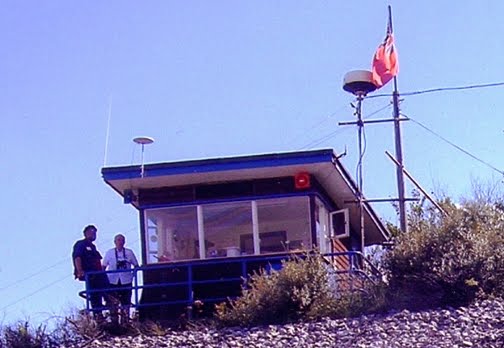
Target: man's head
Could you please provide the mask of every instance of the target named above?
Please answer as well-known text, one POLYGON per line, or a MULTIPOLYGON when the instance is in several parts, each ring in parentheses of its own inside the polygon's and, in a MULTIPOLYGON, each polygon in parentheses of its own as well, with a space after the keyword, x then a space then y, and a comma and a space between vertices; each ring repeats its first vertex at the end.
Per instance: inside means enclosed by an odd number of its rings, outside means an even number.
POLYGON ((96 236, 97 228, 93 225, 89 225, 84 228, 83 232, 85 239, 86 239, 92 242, 95 240, 96 240, 96 236))
POLYGON ((120 234, 118 234, 114 237, 114 241, 115 245, 118 249, 122 249, 123 248, 125 243, 125 239, 124 235, 120 234))

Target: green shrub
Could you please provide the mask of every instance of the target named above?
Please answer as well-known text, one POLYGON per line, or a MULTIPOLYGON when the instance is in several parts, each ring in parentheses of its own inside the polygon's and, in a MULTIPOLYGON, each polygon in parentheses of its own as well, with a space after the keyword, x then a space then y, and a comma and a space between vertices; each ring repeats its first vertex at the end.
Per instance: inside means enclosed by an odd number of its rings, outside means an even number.
POLYGON ((282 270, 268 272, 261 270, 251 276, 247 287, 243 288, 242 296, 235 300, 225 303, 216 306, 216 317, 224 325, 234 325, 245 326, 280 323, 302 319, 314 319, 331 314, 337 300, 330 288, 326 263, 319 254, 309 254, 302 257, 292 256, 288 261, 282 261, 282 270))
POLYGON ((396 237, 396 246, 384 257, 384 264, 389 282, 389 300, 397 307, 421 308, 442 305, 458 305, 471 301, 479 291, 489 294, 504 295, 504 247, 504 212, 502 204, 479 200, 464 201, 459 207, 446 198, 441 204, 450 216, 444 216, 432 207, 419 204, 413 205, 409 218, 409 232, 396 237))
POLYGON ((71 311, 73 312, 63 317, 50 317, 50 332, 45 325, 41 325, 34 327, 28 320, 14 324, 5 326, 0 328, 0 348, 44 348, 63 347, 81 345, 85 345, 94 340, 114 336, 128 335, 129 336, 138 335, 143 333, 149 335, 161 335, 165 333, 164 329, 159 325, 151 322, 140 322, 136 319, 124 324, 113 324, 109 322, 98 323, 92 316, 84 311, 71 311))
POLYGON ((104 333, 103 329, 103 325, 101 325, 95 320, 91 314, 90 314, 83 311, 78 313, 74 313, 64 318, 64 320, 59 327, 59 331, 62 332, 72 334, 76 337, 85 340, 91 340, 96 339, 102 337, 104 333))
POLYGON ((28 321, 24 321, 11 325, 2 328, 2 336, 0 340, 0 347, 13 348, 37 348, 56 347, 57 342, 52 338, 51 334, 47 332, 45 326, 41 325, 35 328, 31 327, 28 321))
POLYGON ((360 291, 346 292, 341 295, 334 304, 329 315, 330 317, 339 318, 343 318, 356 317, 365 314, 385 312, 388 308, 386 296, 388 287, 383 283, 378 283, 376 284, 370 284, 367 288, 360 291))

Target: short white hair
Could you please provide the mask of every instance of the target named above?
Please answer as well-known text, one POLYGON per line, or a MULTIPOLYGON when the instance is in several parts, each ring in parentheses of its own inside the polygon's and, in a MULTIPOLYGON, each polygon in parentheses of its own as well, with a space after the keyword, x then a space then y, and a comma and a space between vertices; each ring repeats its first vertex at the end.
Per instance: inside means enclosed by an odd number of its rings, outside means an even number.
POLYGON ((118 234, 114 236, 114 241, 118 239, 116 238, 121 238, 125 241, 126 238, 125 237, 123 234, 118 234))

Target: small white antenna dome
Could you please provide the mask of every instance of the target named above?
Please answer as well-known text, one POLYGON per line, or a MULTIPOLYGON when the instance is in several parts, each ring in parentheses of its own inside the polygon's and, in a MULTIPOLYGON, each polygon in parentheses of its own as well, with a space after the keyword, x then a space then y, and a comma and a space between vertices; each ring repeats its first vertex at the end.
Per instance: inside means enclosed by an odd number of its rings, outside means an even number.
POLYGON ((152 137, 144 136, 137 136, 139 137, 135 137, 133 140, 135 143, 143 145, 150 144, 154 142, 154 140, 152 137))
POLYGON ((373 82, 372 76, 372 72, 365 70, 355 70, 347 73, 344 77, 343 85, 343 89, 348 92, 358 96, 364 96, 378 88, 373 82))

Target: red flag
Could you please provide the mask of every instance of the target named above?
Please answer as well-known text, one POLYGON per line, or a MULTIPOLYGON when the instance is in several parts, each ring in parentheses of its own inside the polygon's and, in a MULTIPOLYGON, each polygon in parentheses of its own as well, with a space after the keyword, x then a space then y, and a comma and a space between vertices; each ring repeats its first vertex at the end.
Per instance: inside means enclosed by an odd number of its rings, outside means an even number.
POLYGON ((397 76, 399 70, 399 66, 396 49, 395 49, 393 33, 388 25, 386 38, 382 44, 378 47, 373 59, 372 68, 373 81, 377 88, 381 87, 391 80, 393 77, 397 76))

